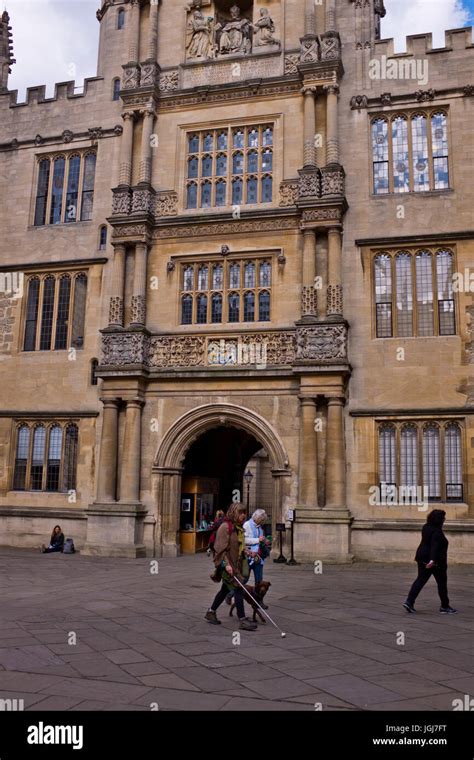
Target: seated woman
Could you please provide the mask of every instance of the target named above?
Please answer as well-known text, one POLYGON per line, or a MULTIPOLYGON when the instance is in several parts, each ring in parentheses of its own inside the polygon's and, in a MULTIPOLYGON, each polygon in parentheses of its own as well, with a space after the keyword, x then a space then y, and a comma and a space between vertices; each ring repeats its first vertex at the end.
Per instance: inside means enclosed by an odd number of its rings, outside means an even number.
POLYGON ((41 549, 43 553, 62 552, 64 544, 64 536, 59 525, 56 525, 53 530, 48 547, 46 547, 43 543, 41 549))

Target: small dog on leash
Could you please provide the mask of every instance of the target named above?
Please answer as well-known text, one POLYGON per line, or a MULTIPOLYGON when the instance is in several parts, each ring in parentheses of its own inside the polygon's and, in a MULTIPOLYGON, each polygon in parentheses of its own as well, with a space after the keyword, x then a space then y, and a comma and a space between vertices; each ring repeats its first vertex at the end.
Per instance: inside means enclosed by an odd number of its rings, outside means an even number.
MULTIPOLYGON (((259 609, 255 601, 263 607, 263 599, 272 583, 265 581, 260 581, 255 586, 245 585, 245 588, 248 593, 243 594, 245 601, 253 607, 253 622, 256 622, 256 615, 258 615, 262 623, 266 623, 266 621, 259 609)), ((236 604, 233 600, 232 602, 229 614, 231 617, 236 604)))

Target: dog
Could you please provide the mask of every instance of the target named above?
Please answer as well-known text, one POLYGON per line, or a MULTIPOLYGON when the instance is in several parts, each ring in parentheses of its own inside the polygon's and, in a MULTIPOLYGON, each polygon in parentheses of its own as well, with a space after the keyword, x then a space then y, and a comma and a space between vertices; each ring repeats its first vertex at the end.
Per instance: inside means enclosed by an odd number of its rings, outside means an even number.
MULTIPOLYGON (((245 585, 245 588, 248 593, 243 594, 245 601, 253 607, 253 622, 257 622, 256 618, 257 614, 263 624, 267 623, 259 609, 256 603, 257 601, 263 608, 263 599, 272 583, 266 581, 260 581, 255 586, 245 585)), ((231 617, 235 607, 235 603, 233 600, 231 606, 229 613, 231 617)))

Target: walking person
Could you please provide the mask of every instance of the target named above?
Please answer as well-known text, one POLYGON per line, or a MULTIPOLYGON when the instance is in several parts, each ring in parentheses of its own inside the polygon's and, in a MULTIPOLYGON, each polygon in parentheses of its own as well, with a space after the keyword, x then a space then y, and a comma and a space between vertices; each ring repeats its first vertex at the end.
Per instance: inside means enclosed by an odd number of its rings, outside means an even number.
POLYGON ((446 512, 435 508, 429 514, 422 530, 422 539, 416 553, 415 560, 418 565, 418 576, 411 588, 407 598, 403 605, 408 613, 415 613, 414 603, 418 595, 429 579, 433 575, 437 583, 441 604, 439 612, 443 614, 456 614, 457 610, 450 606, 447 587, 447 567, 448 541, 442 530, 446 516, 446 512))
POLYGON ((234 598, 241 629, 249 631, 257 630, 258 625, 245 617, 244 600, 244 593, 241 587, 234 581, 234 577, 244 584, 245 572, 245 566, 247 562, 245 548, 245 535, 242 527, 246 517, 246 507, 240 503, 233 503, 227 511, 225 520, 218 529, 214 545, 215 554, 214 559, 216 570, 222 567, 222 585, 211 606, 206 613, 205 619, 212 624, 219 625, 221 621, 217 619, 216 612, 218 608, 224 601, 229 591, 234 591, 234 598))
MULTIPOLYGON (((249 570, 254 572, 255 584, 263 580, 264 555, 264 547, 266 539, 263 527, 268 518, 264 509, 256 509, 252 515, 251 519, 244 523, 245 539, 245 544, 249 554, 249 570)), ((262 604, 262 605, 266 610, 266 606, 262 604)))
POLYGON ((53 530, 48 547, 42 544, 41 549, 42 553, 63 552, 64 542, 65 539, 60 526, 56 525, 53 530))

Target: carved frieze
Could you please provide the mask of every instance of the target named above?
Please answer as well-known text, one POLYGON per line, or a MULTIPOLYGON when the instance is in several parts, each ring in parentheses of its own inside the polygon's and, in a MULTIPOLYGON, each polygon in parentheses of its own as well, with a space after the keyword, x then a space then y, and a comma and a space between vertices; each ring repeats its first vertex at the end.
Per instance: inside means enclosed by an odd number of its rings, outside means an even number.
POLYGON ((314 35, 307 35, 300 39, 301 46, 300 51, 300 63, 314 63, 319 61, 321 57, 320 54, 320 48, 318 38, 314 35))
POLYGON ((147 61, 141 64, 140 82, 140 86, 154 86, 158 80, 159 74, 159 68, 157 63, 152 61, 147 61))
POLYGON ((323 324, 305 327, 298 327, 296 335, 296 359, 302 361, 324 362, 331 361, 347 361, 347 327, 343 324, 335 324, 331 325, 323 324))
POLYGON ((133 65, 129 66, 123 66, 124 71, 122 81, 122 90, 128 90, 133 89, 139 87, 140 83, 140 70, 137 65, 133 65))
POLYGON ((286 75, 298 73, 298 64, 300 60, 300 54, 297 53, 285 55, 284 60, 284 74, 286 75))
POLYGON ((131 323, 135 324, 144 325, 146 321, 146 301, 145 296, 141 295, 132 296, 131 303, 131 323))
POLYGON ((324 208, 320 209, 304 209, 303 212, 302 222, 321 221, 341 221, 341 210, 338 208, 333 208, 327 209, 324 208))
POLYGON ((153 193, 148 189, 134 189, 133 192, 132 202, 132 206, 131 210, 132 214, 137 213, 141 214, 151 212, 152 210, 153 197, 153 193))
POLYGON ((159 77, 159 90, 162 92, 169 92, 177 90, 179 87, 179 74, 178 70, 175 70, 167 72, 161 73, 159 77))
POLYGON ((133 333, 119 332, 121 333, 106 334, 102 336, 102 353, 101 364, 105 366, 110 366, 117 367, 129 365, 137 365, 146 364, 148 360, 148 340, 147 336, 141 333, 133 333))
POLYGON ((197 336, 156 336, 151 338, 150 342, 149 357, 149 363, 150 367, 159 368, 184 367, 204 366, 205 360, 205 347, 206 341, 205 337, 197 336))
POLYGON ((328 285, 327 290, 327 316, 343 316, 343 285, 328 285))
POLYGON ((331 61, 340 59, 341 55, 341 44, 339 34, 334 31, 328 31, 321 35, 320 34, 321 57, 321 61, 331 61))
POLYGON ((110 298, 109 307, 109 324, 123 326, 124 309, 123 298, 118 296, 114 296, 110 298))
POLYGON ((322 197, 333 196, 344 196, 345 188, 345 174, 343 168, 338 166, 334 167, 329 166, 321 168, 321 189, 322 197))
POLYGON ((282 207, 294 206, 298 200, 299 190, 299 181, 298 180, 294 181, 283 181, 280 185, 280 201, 279 205, 282 207))
POLYGON ((155 217, 159 217, 176 216, 178 213, 178 194, 174 191, 169 191, 165 192, 160 192, 155 196, 154 211, 155 217))
POLYGON ((112 208, 112 215, 127 215, 130 213, 131 205, 131 196, 129 191, 125 191, 117 192, 114 191, 113 195, 112 208))
MULTIPOLYGON (((283 74, 283 64, 282 55, 270 55, 245 57, 229 60, 221 60, 184 67, 182 71, 182 87, 186 89, 198 87, 210 86, 228 83, 237 83, 255 79, 273 77, 283 74)), ((216 100, 220 94, 221 99, 228 99, 228 93, 212 94, 216 100)))
POLYGON ((301 312, 302 316, 317 316, 317 292, 314 286, 303 286, 302 290, 301 307, 301 312))
POLYGON ((153 231, 153 238, 158 239, 170 237, 197 237, 215 235, 225 235, 237 233, 247 233, 278 230, 295 229, 299 229, 299 221, 295 218, 274 219, 249 221, 242 220, 231 222, 225 222, 213 224, 201 224, 178 226, 173 227, 169 226, 158 228, 153 231))
POLYGON ((300 170, 299 195, 299 199, 319 198, 321 194, 321 178, 319 170, 315 169, 315 170, 300 170))

